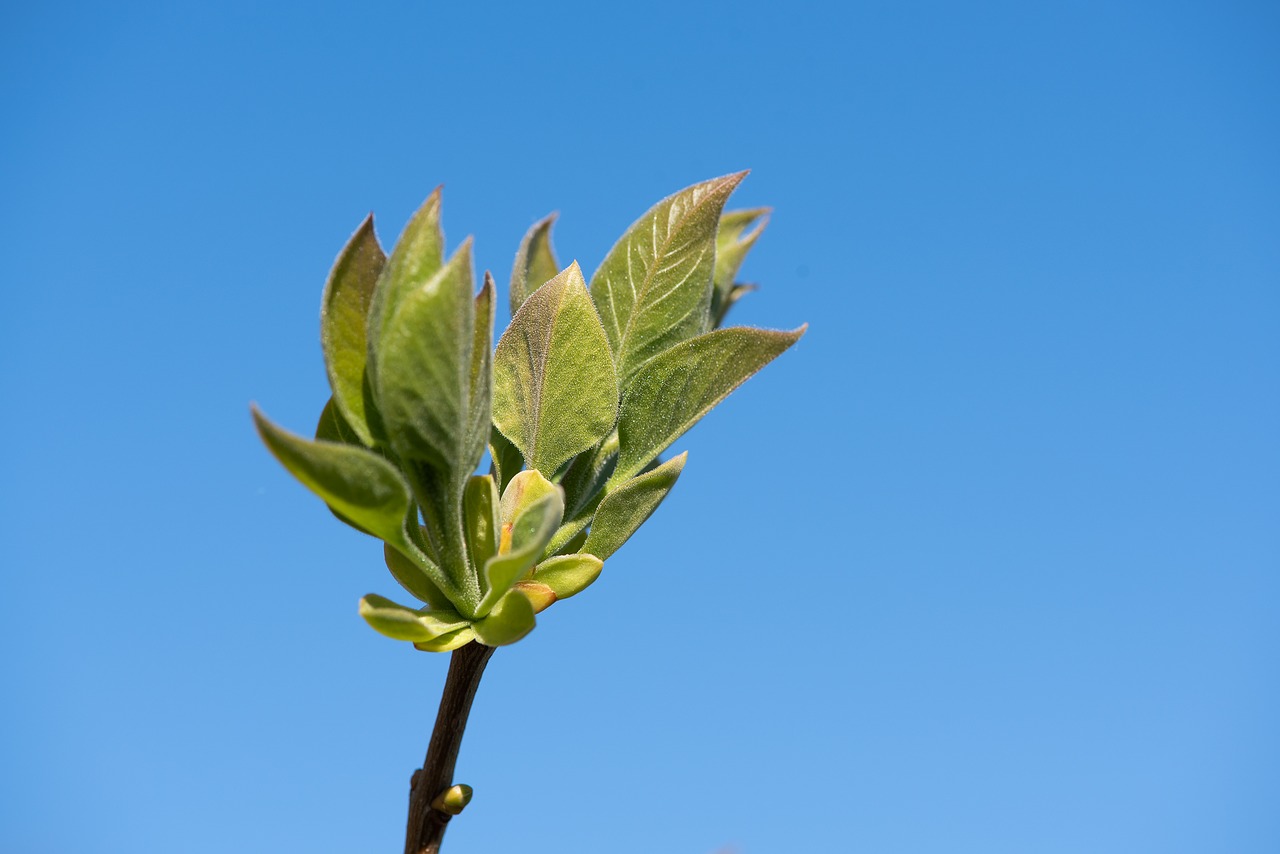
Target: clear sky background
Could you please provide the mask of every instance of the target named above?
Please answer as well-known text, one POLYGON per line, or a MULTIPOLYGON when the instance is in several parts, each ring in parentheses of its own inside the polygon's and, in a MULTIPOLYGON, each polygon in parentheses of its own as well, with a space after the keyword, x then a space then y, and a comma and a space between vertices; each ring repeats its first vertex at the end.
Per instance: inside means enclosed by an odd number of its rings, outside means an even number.
POLYGON ((592 271, 619 234, 654 201, 695 181, 750 167, 734 206, 773 205, 776 215, 742 273, 764 287, 734 311, 737 322, 786 328, 810 321, 808 335, 677 444, 691 459, 671 499, 588 592, 547 612, 530 638, 497 654, 482 686, 458 770, 477 798, 448 834, 448 852, 1039 852, 1280 852, 1280 13, 1269 3, 594 2, 591 3, 8 3, 0 14, 0 288, 0 573, 0 850, 8 853, 400 851, 409 774, 422 760, 447 661, 374 635, 355 614, 362 593, 398 594, 373 542, 339 525, 267 455, 250 428, 249 401, 294 430, 309 430, 327 394, 318 342, 318 299, 332 257, 370 209, 387 245, 431 188, 443 182, 450 246, 475 233, 477 264, 506 279, 519 238, 534 219, 558 209, 557 251, 592 271))

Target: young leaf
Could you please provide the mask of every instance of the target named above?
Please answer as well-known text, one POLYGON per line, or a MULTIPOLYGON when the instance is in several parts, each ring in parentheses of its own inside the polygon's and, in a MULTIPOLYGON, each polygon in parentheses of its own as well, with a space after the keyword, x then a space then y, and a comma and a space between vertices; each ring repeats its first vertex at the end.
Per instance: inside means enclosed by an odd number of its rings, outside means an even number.
POLYGON ((340 253, 327 279, 322 300, 321 319, 321 344, 334 403, 343 418, 365 446, 372 445, 372 437, 365 412, 363 387, 368 353, 367 320, 374 289, 385 262, 385 256, 374 233, 372 215, 364 221, 340 253))
POLYGON ((498 429, 492 428, 490 433, 489 446, 491 458, 491 474, 494 478, 500 493, 504 491, 511 480, 523 469, 523 455, 498 429))
POLYGON ((697 184, 663 200, 632 225, 610 252, 592 278, 590 288, 615 357, 621 387, 625 393, 642 364, 679 342, 708 330, 716 236, 723 204, 747 173, 740 173, 697 184))
POLYGON ((740 284, 733 284, 724 300, 713 308, 713 328, 720 328, 723 324, 728 312, 744 295, 757 289, 756 285, 740 284))
POLYGON ((566 518, 574 519, 603 488, 612 472, 617 460, 618 450, 618 440, 616 430, 597 446, 577 456, 563 474, 560 483, 565 492, 566 518))
POLYGON ((490 437, 491 427, 492 349, 496 292, 492 275, 486 271, 481 291, 476 295, 474 302, 474 332, 471 354, 470 393, 470 420, 468 430, 469 452, 481 457, 490 437))
POLYGON ((725 212, 720 219, 716 243, 715 271, 713 277, 715 292, 712 311, 713 317, 725 303, 734 284, 739 270, 746 256, 768 223, 769 207, 725 212))
POLYGON ((563 511, 563 500, 559 489, 543 479, 540 484, 535 480, 542 477, 536 472, 525 472, 516 479, 502 499, 502 524, 498 553, 485 562, 481 589, 483 595, 475 610, 476 615, 483 616, 537 561, 560 522, 563 511), (521 493, 511 500, 513 491, 521 493), (531 488, 521 489, 526 483, 531 488))
POLYGON ((598 578, 603 566, 603 560, 592 554, 575 554, 549 558, 538 565, 534 572, 533 581, 547 586, 553 591, 557 599, 566 599, 583 590, 598 578))
POLYGON ((522 240, 516 256, 511 276, 509 292, 510 312, 513 318, 530 294, 556 275, 560 268, 551 245, 551 231, 557 215, 553 213, 533 225, 522 240))
POLYGON ((438 639, 442 636, 467 627, 470 623, 453 610, 416 610, 408 608, 376 594, 368 594, 359 601, 359 613, 373 629, 390 638, 414 642, 424 642, 438 639))
POLYGON ((478 446, 472 432, 471 390, 473 341, 475 336, 475 308, 472 291, 471 252, 469 239, 435 275, 401 296, 392 316, 386 321, 374 360, 377 366, 375 395, 394 450, 400 457, 424 462, 460 483, 473 472, 483 452, 483 436, 478 446))
POLYGON ((713 331, 677 345, 649 362, 637 376, 622 404, 619 419, 620 453, 618 463, 607 487, 610 492, 641 471, 659 454, 737 387, 799 339, 807 325, 790 332, 735 327, 713 331))
POLYGON ((652 514, 674 485, 686 463, 687 453, 683 453, 657 467, 626 482, 605 496, 592 519, 590 531, 581 551, 606 559, 616 552, 652 514))
POLYGON ((521 581, 516 583, 513 589, 520 592, 528 599, 535 613, 540 613, 556 601, 557 597, 553 590, 546 585, 533 581, 521 581))
POLYGON ((434 609, 451 609, 455 607, 453 603, 430 578, 421 566, 389 545, 384 543, 384 562, 391 574, 400 585, 413 596, 434 609))
POLYGON ((414 643, 415 648, 422 651, 435 652, 448 652, 466 645, 477 638, 471 625, 440 636, 433 640, 414 643))
POLYGON ((438 272, 443 263, 444 253, 444 236, 441 227, 441 188, 437 187, 409 221, 384 266, 376 284, 369 308, 367 333, 369 353, 367 368, 373 388, 377 388, 378 354, 385 326, 405 295, 420 287, 438 272))
POLYGON ((487 476, 474 476, 469 479, 463 500, 464 515, 471 565, 481 568, 497 552, 500 521, 498 515, 500 499, 493 477, 487 476))
POLYGON ((576 262, 542 286, 526 300, 499 341, 494 359, 493 423, 520 450, 530 466, 550 476, 574 455, 591 447, 609 434, 617 418, 618 386, 608 342, 576 262))
POLYGON ((471 625, 478 640, 485 645, 494 647, 514 643, 532 631, 536 622, 533 608, 528 598, 518 590, 509 590, 483 619, 478 620, 471 625))

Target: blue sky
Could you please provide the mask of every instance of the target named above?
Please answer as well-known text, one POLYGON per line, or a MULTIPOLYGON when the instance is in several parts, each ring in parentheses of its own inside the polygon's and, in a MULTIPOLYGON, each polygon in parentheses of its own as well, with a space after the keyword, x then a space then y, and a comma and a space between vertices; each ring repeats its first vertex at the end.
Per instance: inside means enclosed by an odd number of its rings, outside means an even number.
POLYGON ((354 611, 361 594, 396 592, 373 543, 340 526, 259 447, 247 411, 251 399, 292 429, 307 430, 326 397, 316 318, 324 275, 343 241, 371 209, 387 245, 431 188, 443 182, 449 243, 475 233, 477 264, 505 281, 519 237, 536 218, 557 209, 556 248, 590 272, 624 228, 658 198, 698 180, 750 167, 735 206, 773 205, 775 217, 742 272, 764 287, 735 311, 737 322, 787 328, 809 321, 808 335, 677 444, 691 456, 677 491, 587 593, 546 613, 533 636, 493 658, 458 766, 477 798, 450 830, 446 850, 546 852, 1262 852, 1280 851, 1280 335, 1280 15, 1266 3, 653 3, 642 4, 9 4, 0 18, 0 231, 6 256, 0 342, 0 567, 8 603, 0 629, 0 849, 10 852, 398 851, 409 773, 421 760, 447 662, 374 635, 354 611))

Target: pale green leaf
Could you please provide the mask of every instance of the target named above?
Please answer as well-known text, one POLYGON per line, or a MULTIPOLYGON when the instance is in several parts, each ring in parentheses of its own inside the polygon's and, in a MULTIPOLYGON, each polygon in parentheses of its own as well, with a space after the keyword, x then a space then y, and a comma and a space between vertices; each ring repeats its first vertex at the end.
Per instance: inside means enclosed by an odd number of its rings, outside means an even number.
POLYGON ((359 612, 369 625, 381 634, 394 639, 415 642, 423 642, 436 640, 443 636, 467 627, 470 623, 454 610, 411 609, 376 594, 368 594, 359 601, 359 612))
POLYGON ((502 499, 502 523, 498 553, 485 562, 481 587, 482 597, 474 612, 481 617, 522 577, 534 566, 560 522, 563 511, 563 499, 559 489, 545 480, 539 485, 532 479, 542 477, 536 472, 524 472, 515 479, 502 499), (514 500, 508 500, 515 491, 522 493, 514 500))
POLYGON ((365 411, 364 382, 368 352, 367 319, 375 287, 385 262, 385 256, 374 233, 372 216, 368 216, 340 253, 327 279, 322 300, 321 321, 321 344, 334 402, 344 420, 367 447, 373 443, 365 411))
POLYGON ((560 268, 551 245, 551 230, 557 215, 553 213, 533 225, 522 240, 517 253, 511 276, 509 294, 510 312, 513 317, 530 294, 556 275, 560 268))
POLYGON ((485 645, 494 647, 514 643, 528 634, 535 626, 536 620, 533 608, 528 598, 518 590, 510 590, 497 603, 485 617, 474 622, 472 627, 478 640, 485 645))
POLYGON ((566 518, 573 519, 597 496, 604 487, 616 464, 618 452, 618 439, 615 430, 600 444, 577 456, 565 471, 559 482, 565 492, 566 518))
POLYGON ((581 551, 606 559, 616 552, 650 516, 675 484, 686 462, 687 453, 683 453, 649 471, 627 481, 606 495, 594 514, 589 532, 581 551))
POLYGON ((546 585, 553 591, 557 599, 566 599, 583 590, 598 578, 603 566, 603 560, 592 554, 574 554, 550 558, 538 564, 534 572, 532 581, 546 585))
POLYGON ((591 280, 590 289, 615 357, 620 384, 625 394, 639 368, 663 350, 709 329, 716 236, 724 202, 747 173, 739 173, 700 183, 664 199, 633 224, 609 253, 591 280))
POLYGON ((622 404, 619 419, 620 455, 607 489, 612 491, 645 468, 651 461, 737 387, 799 339, 806 327, 788 332, 739 327, 732 327, 711 332, 677 345, 649 362, 637 376, 622 404))
POLYGON ((464 646, 477 638, 471 626, 467 626, 441 636, 431 641, 418 642, 414 644, 415 648, 422 651, 435 652, 448 652, 464 646))
POLYGON ((499 526, 499 494, 492 476, 472 476, 468 482, 463 501, 464 515, 470 561, 473 566, 482 567, 498 551, 499 526))
POLYGON ((611 433, 617 416, 618 386, 609 344, 576 262, 528 296, 499 341, 494 359, 493 423, 522 452, 529 465, 550 476, 574 455, 591 447, 611 433))

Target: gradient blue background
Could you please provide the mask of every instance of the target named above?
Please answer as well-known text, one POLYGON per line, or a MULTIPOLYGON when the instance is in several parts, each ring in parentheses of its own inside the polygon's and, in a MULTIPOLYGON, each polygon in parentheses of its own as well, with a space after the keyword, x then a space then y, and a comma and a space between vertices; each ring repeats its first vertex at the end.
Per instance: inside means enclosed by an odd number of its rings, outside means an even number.
POLYGON ((481 691, 458 771, 478 796, 448 835, 450 852, 1197 852, 1280 852, 1280 12, 1267 3, 654 2, 642 4, 240 3, 7 4, 0 16, 3 469, 0 473, 0 850, 7 852, 398 852, 409 773, 421 760, 447 662, 375 636, 354 613, 364 592, 397 593, 373 543, 340 526, 260 448, 247 416, 250 399, 290 428, 308 430, 327 394, 316 334, 320 288, 334 254, 371 208, 388 245, 431 187, 443 182, 450 245, 474 232, 478 265, 505 277, 525 227, 556 208, 558 252, 592 270, 621 231, 656 199, 700 179, 751 167, 735 205, 774 205, 775 218, 742 272, 765 286, 735 312, 738 322, 789 328, 809 320, 809 335, 678 443, 691 457, 678 490, 586 595, 548 611, 529 640, 497 654, 481 691))

